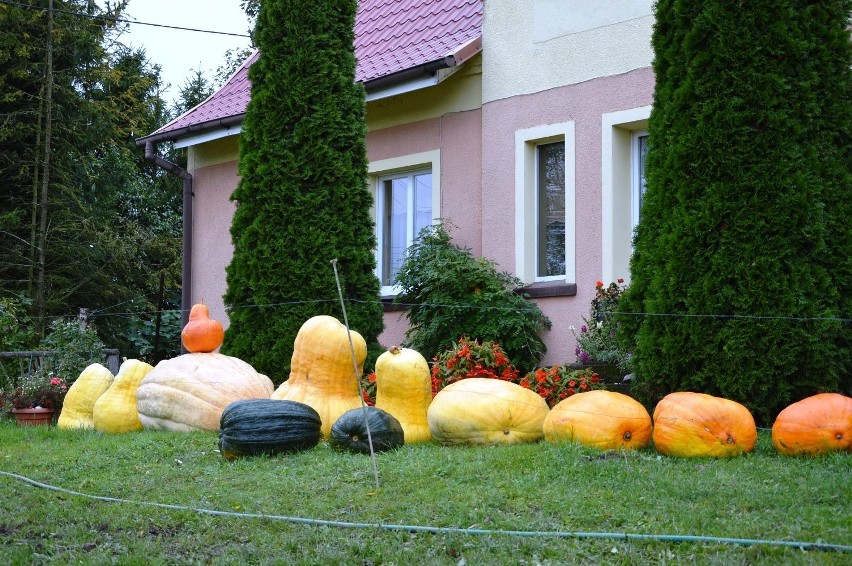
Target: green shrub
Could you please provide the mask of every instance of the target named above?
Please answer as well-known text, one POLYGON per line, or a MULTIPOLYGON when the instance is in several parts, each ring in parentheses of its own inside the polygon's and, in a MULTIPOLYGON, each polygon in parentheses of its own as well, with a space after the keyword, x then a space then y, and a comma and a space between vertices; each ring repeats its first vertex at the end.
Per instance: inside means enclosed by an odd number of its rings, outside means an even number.
POLYGON ((651 406, 669 391, 699 391, 734 399, 746 405, 765 426, 786 404, 822 390, 848 389, 850 376, 849 317, 851 243, 849 193, 850 56, 848 0, 807 3, 779 0, 734 3, 722 0, 695 3, 661 0, 655 4, 656 23, 652 41, 657 82, 649 125, 648 182, 631 265, 632 282, 621 302, 621 311, 651 315, 624 316, 625 334, 636 339, 632 361, 637 375, 631 390, 651 406))
POLYGON ((406 345, 418 351, 431 361, 439 352, 453 347, 463 335, 475 340, 498 342, 502 346, 512 364, 524 372, 534 369, 545 354, 546 348, 540 336, 541 331, 550 328, 551 322, 532 301, 515 292, 522 285, 518 279, 504 272, 498 272, 493 261, 474 257, 470 251, 453 244, 446 228, 440 224, 424 229, 409 249, 396 277, 396 282, 402 289, 395 301, 405 306, 410 326, 406 334, 406 345))

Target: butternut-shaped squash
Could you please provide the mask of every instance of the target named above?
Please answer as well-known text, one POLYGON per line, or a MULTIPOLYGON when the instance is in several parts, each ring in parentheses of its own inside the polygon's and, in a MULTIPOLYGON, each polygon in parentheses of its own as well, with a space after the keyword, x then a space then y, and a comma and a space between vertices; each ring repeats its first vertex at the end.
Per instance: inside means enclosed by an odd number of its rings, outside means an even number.
POLYGON ((140 420, 145 429, 157 429, 177 431, 219 430, 222 413, 229 404, 238 400, 251 399, 269 399, 274 389, 272 381, 266 376, 257 372, 251 365, 237 358, 217 353, 192 353, 161 361, 144 377, 137 391, 137 408, 140 420))
POLYGON ((57 422, 58 427, 64 429, 90 429, 94 428, 93 410, 95 403, 100 396, 108 390, 114 379, 113 374, 105 367, 97 362, 86 367, 69 389, 65 397, 60 415, 57 422))
POLYGON ((102 432, 115 433, 120 433, 143 430, 137 409, 137 390, 144 376, 153 369, 151 365, 136 359, 129 359, 123 362, 110 387, 98 398, 93 407, 93 424, 95 429, 102 432))
POLYGON ((376 401, 375 406, 389 413, 399 421, 403 429, 406 444, 428 441, 432 438, 427 419, 427 411, 432 399, 430 370, 427 361, 419 352, 409 348, 392 347, 378 357, 375 367, 376 379, 376 401))
POLYGON ((658 452, 665 455, 684 457, 733 457, 749 452, 754 448, 757 438, 757 430, 752 414, 744 405, 732 400, 701 393, 685 392, 675 392, 664 397, 657 405, 653 414, 653 442, 658 452))
POLYGON ((449 385, 437 393, 427 411, 427 418, 433 438, 443 444, 510 444, 539 441, 543 435, 542 423, 550 410, 546 401, 536 393, 512 382, 489 378, 466 378, 449 385))
POLYGON ((368 348, 364 339, 357 331, 351 331, 351 340, 356 360, 353 365, 353 355, 347 328, 334 317, 326 315, 318 315, 307 320, 301 327, 295 339, 289 378, 274 391, 271 398, 278 400, 289 400, 307 404, 317 411, 322 421, 322 436, 328 439, 332 425, 344 413, 363 404, 358 392, 358 379, 362 372, 368 348))
POLYGON ((642 404, 627 395, 605 390, 594 390, 573 395, 557 403, 550 411, 543 423, 544 438, 549 442, 572 441, 583 445, 601 450, 640 449, 650 443, 652 432, 651 416, 642 404))

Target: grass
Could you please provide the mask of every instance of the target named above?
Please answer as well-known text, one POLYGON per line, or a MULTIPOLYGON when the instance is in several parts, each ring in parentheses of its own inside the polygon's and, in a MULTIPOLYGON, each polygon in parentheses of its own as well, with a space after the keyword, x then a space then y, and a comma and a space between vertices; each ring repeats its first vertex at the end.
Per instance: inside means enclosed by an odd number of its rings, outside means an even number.
POLYGON ((729 460, 689 460, 660 457, 652 448, 629 454, 603 454, 571 445, 536 444, 498 447, 443 447, 436 444, 414 445, 376 456, 381 488, 376 490, 370 457, 332 451, 325 443, 299 454, 225 461, 218 453, 216 433, 173 433, 154 431, 116 435, 42 427, 21 427, 0 421, 0 471, 82 493, 137 502, 105 501, 40 487, 0 474, 0 562, 14 564, 51 563, 120 564, 269 563, 322 564, 544 564, 591 563, 850 564, 852 552, 801 549, 762 544, 748 546, 711 542, 535 537, 500 534, 435 533, 304 524, 266 518, 210 514, 145 505, 149 502, 226 512, 321 519, 330 521, 501 530, 691 535, 852 545, 852 456, 846 453, 808 459, 777 456, 764 430, 753 454, 729 460))

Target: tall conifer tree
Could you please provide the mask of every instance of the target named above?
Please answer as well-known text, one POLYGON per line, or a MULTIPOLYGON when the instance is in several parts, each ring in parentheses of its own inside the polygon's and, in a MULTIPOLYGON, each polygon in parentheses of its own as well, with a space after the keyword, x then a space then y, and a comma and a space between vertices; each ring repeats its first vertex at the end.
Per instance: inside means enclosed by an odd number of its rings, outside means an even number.
POLYGON ((227 269, 227 302, 230 324, 222 351, 246 360, 278 383, 288 378, 294 339, 300 326, 313 315, 329 314, 343 320, 332 263, 336 258, 350 326, 374 344, 383 327, 382 310, 378 300, 379 283, 374 274, 375 235, 369 212, 373 201, 367 187, 365 93, 362 85, 355 82, 354 25, 357 4, 356 0, 263 0, 254 33, 261 55, 248 71, 253 89, 240 140, 240 183, 232 197, 237 204, 231 229, 235 255, 227 269))
POLYGON ((635 336, 636 391, 651 405, 671 390, 695 390, 725 396, 745 403, 765 425, 785 404, 821 390, 850 390, 850 262, 852 255, 849 128, 852 123, 850 89, 849 1, 759 0, 745 3, 716 0, 695 3, 658 0, 653 40, 657 86, 649 126, 651 148, 647 160, 648 188, 635 241, 631 285, 620 310, 651 315, 623 317, 630 334, 635 336))

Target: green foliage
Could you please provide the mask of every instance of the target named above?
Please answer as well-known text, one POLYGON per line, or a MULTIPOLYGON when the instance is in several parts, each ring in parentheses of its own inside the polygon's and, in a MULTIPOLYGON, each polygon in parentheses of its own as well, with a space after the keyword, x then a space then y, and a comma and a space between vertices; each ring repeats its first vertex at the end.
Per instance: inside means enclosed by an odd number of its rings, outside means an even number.
POLYGON ((48 332, 46 321, 85 309, 101 313, 98 328, 102 339, 131 357, 139 354, 132 341, 124 339, 144 323, 144 317, 115 316, 115 307, 133 305, 136 312, 155 311, 161 273, 166 275, 166 290, 180 289, 181 221, 180 181, 148 164, 133 139, 156 129, 168 117, 160 92, 159 68, 148 63, 144 51, 129 48, 116 41, 126 1, 111 2, 104 8, 85 0, 54 0, 53 72, 46 71, 48 14, 42 1, 0 5, 0 156, 0 293, 4 296, 25 296, 31 299, 27 309, 36 340, 48 332), (45 167, 44 153, 47 124, 46 77, 52 77, 50 168, 45 167))
POLYGON ((460 337, 466 336, 474 340, 496 342, 502 346, 512 364, 524 373, 535 368, 547 350, 540 336, 541 331, 550 328, 550 321, 533 302, 515 292, 522 285, 518 279, 504 272, 498 272, 493 261, 483 258, 475 258, 471 252, 452 243, 449 233, 442 224, 424 229, 409 249, 396 277, 396 283, 402 289, 395 302, 405 305, 410 327, 406 334, 407 345, 430 359, 445 349, 452 348, 460 337))
POLYGON ((626 335, 635 336, 634 368, 638 374, 632 389, 651 405, 668 392, 682 390, 702 391, 743 402, 765 426, 785 404, 822 390, 850 390, 850 325, 839 320, 850 316, 852 244, 849 189, 852 185, 849 134, 852 99, 849 95, 852 55, 848 27, 851 4, 848 0, 808 3, 785 0, 765 0, 744 4, 719 1, 696 3, 662 0, 656 4, 656 24, 653 36, 657 85, 649 126, 650 144, 646 170, 648 186, 635 239, 631 285, 621 302, 623 311, 657 316, 625 316, 626 335))
POLYGON ((89 327, 81 329, 78 322, 59 319, 52 322, 50 326, 50 332, 40 343, 40 349, 53 351, 52 355, 44 357, 41 362, 41 371, 63 377, 70 387, 84 369, 92 363, 99 363, 104 364, 104 345, 93 328, 89 327))
POLYGON ((288 377, 294 339, 301 325, 312 316, 326 314, 343 320, 332 261, 336 259, 350 327, 363 335, 368 344, 375 343, 383 327, 383 313, 378 299, 379 283, 374 274, 376 242, 370 212, 373 200, 366 186, 365 97, 363 86, 355 82, 354 21, 357 4, 354 0, 305 3, 295 0, 262 2, 254 37, 263 55, 249 70, 253 90, 240 138, 240 182, 232 197, 237 204, 231 227, 235 255, 227 269, 227 290, 224 297, 230 322, 221 351, 245 360, 278 383, 288 377))
POLYGON ((623 341, 619 336, 623 331, 617 315, 621 298, 627 288, 622 279, 605 286, 602 281, 597 281, 595 298, 592 300, 589 317, 583 317, 583 322, 578 335, 573 324, 571 330, 577 341, 576 355, 578 362, 584 364, 592 362, 615 365, 624 375, 632 372, 631 358, 632 344, 627 336, 623 341))

